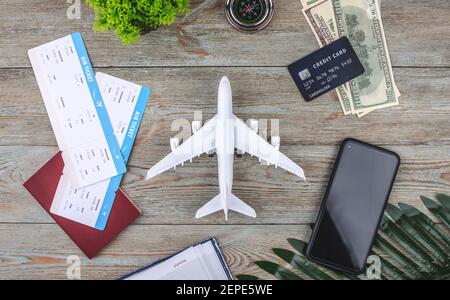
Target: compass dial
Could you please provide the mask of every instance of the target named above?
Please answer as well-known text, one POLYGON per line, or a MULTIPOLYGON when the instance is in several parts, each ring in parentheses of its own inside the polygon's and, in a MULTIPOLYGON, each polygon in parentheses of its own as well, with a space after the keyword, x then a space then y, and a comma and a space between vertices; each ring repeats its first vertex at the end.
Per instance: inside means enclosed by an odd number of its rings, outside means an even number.
POLYGON ((239 20, 245 23, 256 23, 262 19, 267 11, 266 4, 264 0, 239 0, 235 1, 232 8, 233 13, 239 20))
POLYGON ((264 28, 270 21, 273 15, 273 5, 272 0, 227 0, 226 5, 226 12, 227 18, 232 25, 237 28, 242 30, 251 31, 258 30, 264 28))

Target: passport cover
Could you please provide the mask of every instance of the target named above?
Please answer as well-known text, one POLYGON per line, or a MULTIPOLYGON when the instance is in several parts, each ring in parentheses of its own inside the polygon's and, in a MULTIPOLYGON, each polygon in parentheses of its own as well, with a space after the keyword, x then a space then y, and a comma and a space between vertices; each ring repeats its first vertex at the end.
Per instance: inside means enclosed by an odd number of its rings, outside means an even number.
POLYGON ((70 220, 51 213, 50 208, 61 176, 63 172, 64 164, 61 153, 59 152, 24 183, 23 185, 55 221, 85 254, 90 259, 95 256, 140 215, 140 211, 135 205, 121 189, 117 191, 114 202, 107 225, 103 231, 98 230, 70 220))

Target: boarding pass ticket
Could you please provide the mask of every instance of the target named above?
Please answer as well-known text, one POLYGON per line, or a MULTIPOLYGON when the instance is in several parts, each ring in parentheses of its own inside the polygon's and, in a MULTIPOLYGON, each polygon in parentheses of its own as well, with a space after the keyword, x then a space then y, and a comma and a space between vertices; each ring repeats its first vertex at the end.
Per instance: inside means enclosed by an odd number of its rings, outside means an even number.
POLYGON ((81 188, 126 172, 125 163, 111 125, 89 58, 80 33, 74 33, 67 36, 29 50, 28 53, 59 148, 62 152, 65 168, 65 174, 69 176, 74 187, 81 188))
MULTIPOLYGON (((88 226, 101 230, 105 228, 115 197, 115 194, 119 187, 123 175, 119 175, 82 188, 76 188, 70 176, 62 175, 55 194, 50 211, 55 214, 88 226)), ((113 128, 115 137, 121 149, 121 155, 126 163, 129 157, 150 93, 150 89, 103 73, 97 73, 96 77, 104 103, 106 109, 113 128)))

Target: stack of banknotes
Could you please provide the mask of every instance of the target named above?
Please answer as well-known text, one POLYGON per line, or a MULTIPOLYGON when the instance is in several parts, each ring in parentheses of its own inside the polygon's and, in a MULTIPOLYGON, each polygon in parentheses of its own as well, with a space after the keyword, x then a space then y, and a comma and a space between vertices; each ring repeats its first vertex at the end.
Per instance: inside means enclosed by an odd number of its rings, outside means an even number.
POLYGON ((336 89, 344 114, 356 114, 359 118, 373 111, 383 108, 391 107, 399 104, 400 92, 395 84, 381 17, 379 0, 300 0, 303 6, 303 12, 320 46, 324 46, 343 36, 347 36, 365 69, 365 73, 336 89))

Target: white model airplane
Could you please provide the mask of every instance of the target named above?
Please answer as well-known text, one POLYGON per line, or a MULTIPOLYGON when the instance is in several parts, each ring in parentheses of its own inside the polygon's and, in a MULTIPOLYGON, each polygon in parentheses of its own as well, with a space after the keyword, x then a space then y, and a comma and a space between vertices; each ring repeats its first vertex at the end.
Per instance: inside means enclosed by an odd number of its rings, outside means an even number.
POLYGON ((172 152, 150 169, 147 174, 147 180, 171 168, 181 164, 204 153, 210 154, 216 151, 218 162, 218 172, 220 193, 196 212, 197 219, 223 209, 227 220, 228 209, 252 217, 257 217, 254 209, 232 194, 234 153, 235 148, 240 153, 248 153, 259 158, 267 163, 280 167, 300 177, 305 181, 304 172, 300 167, 279 151, 280 137, 271 137, 272 145, 258 135, 258 124, 256 120, 250 123, 251 128, 232 113, 232 92, 230 82, 227 77, 223 77, 220 82, 218 93, 218 113, 202 127, 199 121, 194 121, 192 125, 193 135, 180 145, 177 137, 170 140, 172 152))

